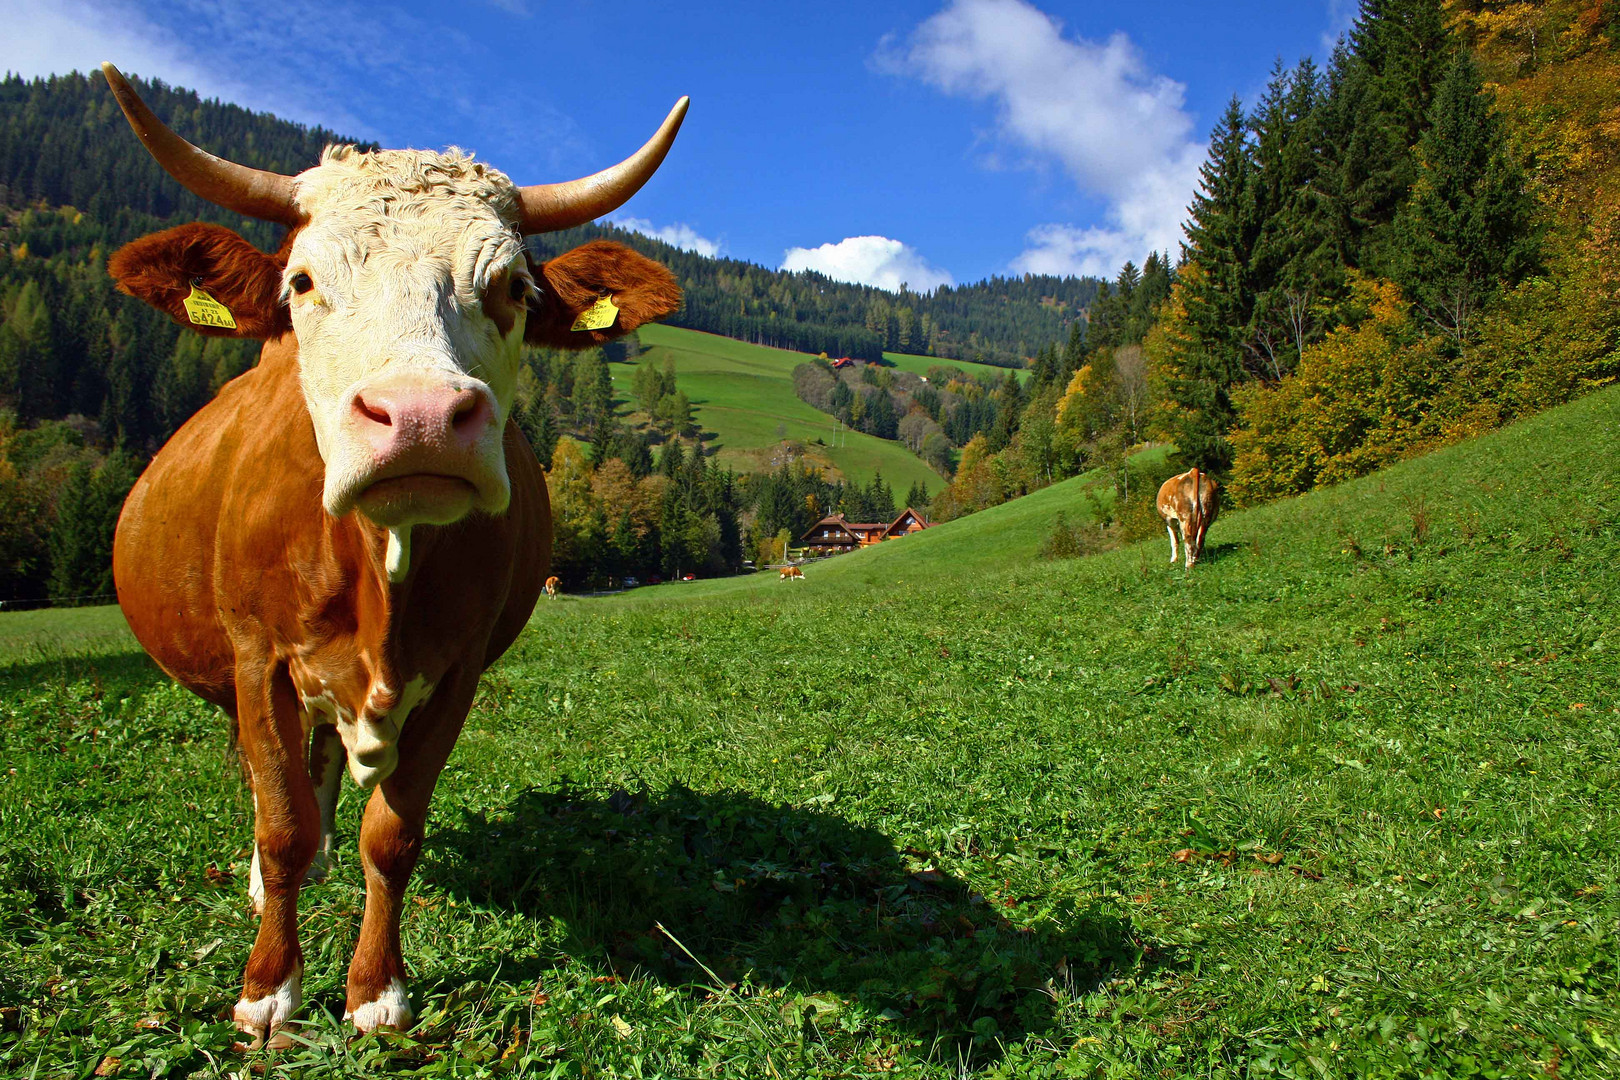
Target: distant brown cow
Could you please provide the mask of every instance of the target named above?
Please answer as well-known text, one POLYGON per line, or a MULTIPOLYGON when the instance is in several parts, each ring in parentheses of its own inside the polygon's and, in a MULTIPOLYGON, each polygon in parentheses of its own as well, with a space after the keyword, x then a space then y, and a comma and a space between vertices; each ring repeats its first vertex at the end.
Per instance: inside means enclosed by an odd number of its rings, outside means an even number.
POLYGON ((780 580, 804 580, 802 569, 796 566, 786 566, 781 571, 780 580))
POLYGON ((1169 479, 1161 486, 1156 499, 1157 510, 1165 521, 1171 544, 1170 563, 1175 563, 1177 556, 1177 540, 1175 526, 1179 526, 1185 551, 1185 566, 1190 569, 1201 555, 1207 531, 1218 515, 1220 503, 1220 486, 1211 476, 1194 468, 1169 479))
POLYGON ((544 591, 548 598, 555 599, 558 595, 560 580, 557 576, 549 576, 544 583, 544 591))

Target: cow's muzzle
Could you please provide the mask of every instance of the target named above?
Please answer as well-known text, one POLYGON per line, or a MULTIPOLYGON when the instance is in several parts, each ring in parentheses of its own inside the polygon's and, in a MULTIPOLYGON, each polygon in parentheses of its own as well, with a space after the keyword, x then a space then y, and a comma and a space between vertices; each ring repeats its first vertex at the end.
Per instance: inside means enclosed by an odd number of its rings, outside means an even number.
POLYGON ((494 394, 478 380, 436 381, 416 375, 397 375, 369 381, 351 390, 341 425, 350 465, 339 483, 339 511, 348 503, 385 529, 416 524, 449 524, 475 509, 502 511, 509 497, 494 394))

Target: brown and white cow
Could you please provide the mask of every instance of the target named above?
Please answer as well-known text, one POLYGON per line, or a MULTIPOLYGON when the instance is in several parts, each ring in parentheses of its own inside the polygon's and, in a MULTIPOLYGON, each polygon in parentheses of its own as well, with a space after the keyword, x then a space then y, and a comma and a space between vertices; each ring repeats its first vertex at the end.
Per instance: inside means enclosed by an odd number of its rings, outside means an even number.
POLYGON ((114 254, 109 269, 122 289, 202 332, 264 339, 259 365, 226 386, 161 449, 130 494, 118 523, 113 566, 120 603, 139 641, 167 673, 232 716, 250 779, 255 811, 251 896, 261 919, 234 1021, 255 1043, 273 1036, 300 1009, 303 966, 296 909, 301 882, 323 873, 332 850, 334 804, 343 767, 369 795, 358 840, 368 896, 347 983, 347 1015, 361 1031, 412 1023, 399 935, 403 896, 420 851, 431 793, 467 715, 480 675, 519 635, 547 578, 552 526, 543 472, 510 416, 524 342, 587 348, 676 309, 681 294, 668 270, 618 245, 593 242, 541 265, 526 256, 522 235, 575 226, 616 209, 654 173, 672 143, 687 105, 682 98, 653 139, 621 165, 576 182, 522 188, 466 154, 328 147, 319 165, 292 178, 250 169, 206 155, 162 125, 111 64, 103 68, 126 117, 161 165, 190 190, 223 207, 289 227, 279 252, 265 255, 225 228, 195 223, 143 238, 114 254), (600 330, 573 330, 578 317, 606 296, 617 306, 616 320, 600 330))
POLYGON ((1185 566, 1190 569, 1201 555, 1207 531, 1218 515, 1220 504, 1220 487, 1213 477, 1195 467, 1165 481, 1157 493, 1156 504, 1158 512, 1165 522, 1171 545, 1169 562, 1173 564, 1177 558, 1176 527, 1180 528, 1185 554, 1185 566))
POLYGON ((797 566, 786 566, 781 571, 779 580, 793 580, 804 581, 804 576, 802 569, 797 566))
POLYGON ((560 578, 556 576, 548 576, 544 583, 544 591, 547 597, 554 600, 559 596, 560 578))

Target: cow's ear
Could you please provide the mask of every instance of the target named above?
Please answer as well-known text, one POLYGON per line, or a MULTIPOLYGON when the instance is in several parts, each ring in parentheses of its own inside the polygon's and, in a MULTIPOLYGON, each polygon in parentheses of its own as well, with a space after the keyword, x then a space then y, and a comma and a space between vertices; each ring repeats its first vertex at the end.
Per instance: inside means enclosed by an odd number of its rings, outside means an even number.
POLYGON ((135 240, 119 249, 109 260, 108 269, 120 289, 164 312, 180 324, 207 335, 263 339, 275 338, 291 329, 290 314, 280 298, 282 264, 223 226, 196 223, 181 226, 135 240))
MULTIPOLYGON (((539 295, 530 303, 524 339, 532 344, 575 349, 591 347, 624 335, 644 323, 674 312, 681 304, 681 291, 670 270, 618 243, 595 240, 535 267, 539 295), (611 323, 596 329, 573 329, 582 314, 592 310, 605 297, 618 310, 611 323)), ((598 314, 609 315, 603 308, 598 314)))

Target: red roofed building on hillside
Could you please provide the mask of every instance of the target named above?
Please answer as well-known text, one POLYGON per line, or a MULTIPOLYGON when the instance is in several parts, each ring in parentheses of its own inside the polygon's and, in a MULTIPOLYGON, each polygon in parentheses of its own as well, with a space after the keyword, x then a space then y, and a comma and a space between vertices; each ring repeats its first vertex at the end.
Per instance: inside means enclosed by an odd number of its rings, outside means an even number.
POLYGON ((815 524, 800 540, 800 545, 808 549, 812 557, 843 553, 932 527, 925 517, 908 506, 892 523, 851 523, 841 514, 830 515, 815 524))

